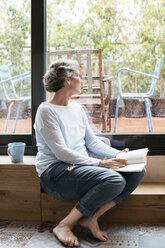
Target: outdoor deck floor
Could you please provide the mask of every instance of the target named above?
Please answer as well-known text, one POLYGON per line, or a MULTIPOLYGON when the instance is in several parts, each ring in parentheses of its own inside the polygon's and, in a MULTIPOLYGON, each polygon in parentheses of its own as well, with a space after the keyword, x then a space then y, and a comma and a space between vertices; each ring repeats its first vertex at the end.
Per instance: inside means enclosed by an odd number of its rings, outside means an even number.
MULTIPOLYGON (((133 118, 119 117, 118 120, 117 125, 117 129, 116 133, 148 133, 148 125, 147 118, 133 118)), ((31 119, 22 119, 18 121, 16 130, 16 134, 27 134, 31 133, 32 129, 31 128, 31 119)), ((152 118, 153 121, 154 133, 165 133, 165 118, 152 117, 154 118, 152 118)), ((8 127, 7 134, 12 134, 15 121, 10 119, 8 127)), ((3 134, 4 132, 5 127, 6 119, 0 119, 0 134, 3 134)), ((114 127, 114 118, 112 118, 111 121, 111 133, 113 133, 114 127)))

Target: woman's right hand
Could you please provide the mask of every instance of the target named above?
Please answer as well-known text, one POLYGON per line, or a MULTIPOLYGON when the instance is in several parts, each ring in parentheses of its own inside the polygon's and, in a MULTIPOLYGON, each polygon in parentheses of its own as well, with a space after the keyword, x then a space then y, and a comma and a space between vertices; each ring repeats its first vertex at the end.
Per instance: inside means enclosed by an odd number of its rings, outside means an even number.
POLYGON ((99 163, 99 167, 102 167, 115 170, 121 168, 125 167, 127 164, 127 160, 125 159, 119 159, 113 158, 115 159, 111 159, 103 160, 99 163))

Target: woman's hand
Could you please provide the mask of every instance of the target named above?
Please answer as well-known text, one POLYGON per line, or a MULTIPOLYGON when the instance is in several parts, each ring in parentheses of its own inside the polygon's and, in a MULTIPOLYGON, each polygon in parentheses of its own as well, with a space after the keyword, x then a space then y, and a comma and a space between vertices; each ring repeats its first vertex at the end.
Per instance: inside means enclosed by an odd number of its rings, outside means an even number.
POLYGON ((120 153, 125 152, 129 152, 129 148, 126 148, 122 150, 121 149, 120 153))
POLYGON ((102 160, 99 164, 100 167, 102 167, 115 170, 121 168, 125 167, 127 164, 127 160, 125 159, 117 159, 116 158, 112 159, 102 160))

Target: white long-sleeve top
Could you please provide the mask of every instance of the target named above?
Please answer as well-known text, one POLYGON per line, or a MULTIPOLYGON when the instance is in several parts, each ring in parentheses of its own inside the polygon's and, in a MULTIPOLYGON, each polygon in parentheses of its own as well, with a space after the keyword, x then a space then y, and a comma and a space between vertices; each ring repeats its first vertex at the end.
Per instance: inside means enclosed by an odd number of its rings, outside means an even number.
POLYGON ((89 157, 88 150, 97 154, 109 158, 117 157, 116 156, 120 151, 113 148, 107 145, 98 138, 93 132, 90 126, 85 112, 82 106, 75 102, 71 102, 66 106, 57 105, 47 102, 43 102, 38 108, 36 115, 34 127, 35 129, 38 151, 36 158, 36 169, 39 176, 51 165, 56 162, 61 161, 65 162, 69 164, 89 165, 98 166, 101 160, 95 158, 89 157))

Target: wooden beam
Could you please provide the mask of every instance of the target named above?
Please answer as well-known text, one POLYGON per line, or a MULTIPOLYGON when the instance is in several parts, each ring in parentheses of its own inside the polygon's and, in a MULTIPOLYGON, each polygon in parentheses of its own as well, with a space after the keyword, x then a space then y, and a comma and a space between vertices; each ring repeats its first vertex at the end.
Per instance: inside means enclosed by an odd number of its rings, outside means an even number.
MULTIPOLYGON (((151 223, 161 223, 165 222, 165 184, 151 183, 146 183, 139 185, 137 189, 119 206, 116 207, 104 214, 100 219, 101 221, 109 223, 142 223, 146 222, 151 223)), ((42 210, 42 221, 59 221, 66 216, 73 207, 77 201, 75 200, 63 200, 55 199, 51 197, 45 193, 41 194, 42 210)))
MULTIPOLYGON (((8 156, 8 164, 4 160, 4 164, 0 165, 0 219, 17 220, 31 220, 40 221, 41 219, 40 183, 40 181, 35 169, 34 165, 26 164, 17 164, 11 163, 8 156)), ((29 163, 33 163, 33 161, 29 161, 29 163)), ((7 155, 6 158, 7 161, 7 155)))

